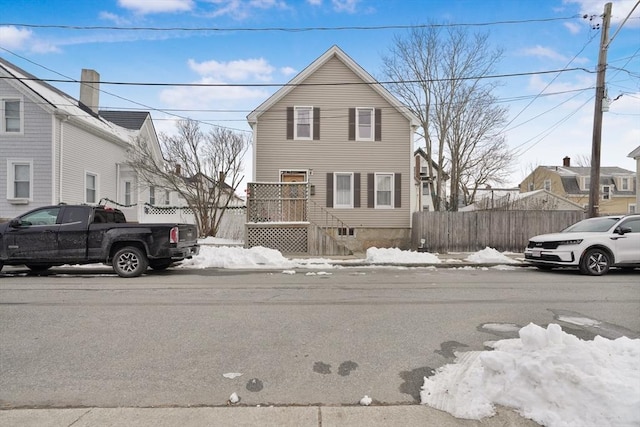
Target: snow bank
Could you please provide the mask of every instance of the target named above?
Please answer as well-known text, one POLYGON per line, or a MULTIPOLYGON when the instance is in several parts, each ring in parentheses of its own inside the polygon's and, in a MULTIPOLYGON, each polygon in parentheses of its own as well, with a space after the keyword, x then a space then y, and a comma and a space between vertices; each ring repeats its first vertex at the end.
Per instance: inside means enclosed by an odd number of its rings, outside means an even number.
POLYGON ((519 262, 490 247, 486 247, 486 248, 480 251, 474 253, 467 257, 466 260, 471 262, 478 263, 517 263, 519 262))
POLYGON ((565 426, 640 426, 640 341, 623 337, 613 341, 597 336, 593 341, 584 341, 563 332, 558 324, 550 324, 546 329, 530 324, 519 331, 519 339, 502 340, 493 343, 494 351, 460 353, 455 365, 442 366, 432 378, 425 378, 421 393, 421 402, 461 418, 478 419, 494 414, 494 403, 516 409, 522 415, 548 427, 565 426))
POLYGON ((442 262, 438 257, 430 253, 424 252, 404 251, 397 248, 380 248, 372 247, 366 250, 365 262, 373 264, 381 264, 385 263, 392 264, 433 264, 442 262))

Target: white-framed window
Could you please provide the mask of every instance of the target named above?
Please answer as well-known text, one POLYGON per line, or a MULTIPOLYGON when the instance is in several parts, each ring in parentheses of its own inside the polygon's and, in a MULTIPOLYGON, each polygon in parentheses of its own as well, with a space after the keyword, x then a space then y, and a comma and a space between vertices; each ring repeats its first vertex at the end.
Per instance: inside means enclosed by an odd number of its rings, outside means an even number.
POLYGON ((426 196, 430 195, 430 184, 426 182, 423 182, 422 185, 422 195, 426 196))
POLYGON ((606 185, 602 187, 602 199, 605 200, 610 200, 611 196, 611 187, 607 185, 606 185))
POLYGON ((33 162, 29 159, 7 159, 7 199, 11 201, 20 202, 24 202, 33 200, 33 162))
POLYGON ((628 207, 628 212, 629 214, 633 214, 636 213, 636 204, 629 204, 628 207))
POLYGON ((586 176, 584 177, 583 178, 583 190, 590 190, 590 176, 586 176))
POLYGON ((307 140, 313 139, 313 107, 307 106, 295 106, 294 109, 294 139, 307 140))
POLYGON ((164 204, 168 206, 169 204, 170 206, 170 192, 169 190, 165 190, 164 195, 164 204))
POLYGON ((621 177, 621 190, 623 191, 627 191, 631 189, 630 183, 631 179, 627 177, 623 177, 622 179, 621 177))
POLYGON ((529 182, 528 185, 528 191, 534 191, 535 187, 533 182, 529 182))
POLYGON ((394 186, 393 184, 394 174, 392 173, 375 173, 375 208, 393 208, 393 190, 394 186))
POLYGON ((149 204, 154 205, 155 205, 156 201, 155 192, 155 186, 150 186, 149 189, 149 204))
POLYGON ((546 179, 545 181, 544 179, 544 186, 543 188, 548 191, 551 191, 551 181, 550 179, 546 179))
POLYGON ((123 199, 124 204, 128 206, 132 204, 132 182, 130 181, 125 181, 124 184, 124 201, 123 199))
POLYGON ((361 141, 374 141, 374 108, 356 108, 356 140, 361 141))
POLYGON ((89 172, 85 172, 85 203, 92 204, 97 203, 98 193, 98 175, 94 173, 89 172))
POLYGON ((353 178, 353 173, 344 173, 338 172, 334 174, 334 208, 353 208, 354 191, 353 178))
POLYGON ((23 133, 23 103, 21 98, 2 98, 0 104, 2 120, 0 131, 1 133, 19 134, 23 133))

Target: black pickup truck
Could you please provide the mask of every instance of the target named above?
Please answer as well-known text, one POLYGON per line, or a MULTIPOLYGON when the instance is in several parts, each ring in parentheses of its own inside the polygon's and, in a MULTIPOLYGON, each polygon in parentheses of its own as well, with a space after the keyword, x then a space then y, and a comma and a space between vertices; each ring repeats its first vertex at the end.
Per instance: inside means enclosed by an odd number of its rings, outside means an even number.
POLYGON ((98 206, 61 204, 61 205, 42 207, 28 212, 5 223, 0 223, 0 271, 4 265, 25 265, 33 271, 43 271, 53 266, 68 264, 78 264, 101 263, 111 264, 116 273, 122 277, 137 277, 144 273, 148 267, 157 270, 167 269, 173 263, 198 254, 197 231, 195 225, 181 224, 149 224, 127 223, 124 214, 119 210, 98 206))

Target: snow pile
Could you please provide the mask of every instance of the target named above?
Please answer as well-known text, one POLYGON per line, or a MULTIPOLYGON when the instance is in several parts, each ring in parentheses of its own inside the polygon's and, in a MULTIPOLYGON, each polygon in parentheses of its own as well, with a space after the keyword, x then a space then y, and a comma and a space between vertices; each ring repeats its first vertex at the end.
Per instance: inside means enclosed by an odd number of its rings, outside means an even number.
POLYGON ((396 248, 380 248, 372 247, 366 250, 365 262, 373 264, 435 264, 441 262, 439 258, 431 253, 423 252, 406 251, 396 248))
POLYGON ((292 268, 296 266, 294 262, 284 257, 279 251, 262 247, 254 247, 247 249, 241 247, 231 246, 206 246, 202 245, 198 255, 190 260, 185 260, 180 266, 190 268, 225 268, 229 269, 240 268, 244 269, 272 267, 283 268, 292 268))
POLYGON ((517 263, 519 262, 490 247, 486 247, 486 248, 482 250, 472 254, 466 258, 467 261, 477 263, 517 263))
POLYGON ((519 339, 503 340, 493 343, 494 351, 460 353, 455 365, 442 366, 433 377, 425 379, 421 394, 422 403, 446 411, 459 418, 479 419, 494 414, 494 404, 514 408, 522 415, 548 427, 563 426, 623 426, 640 425, 640 340, 623 337, 613 341, 597 336, 593 341, 584 341, 563 332, 559 325, 551 324, 545 329, 530 323, 519 331, 519 339))

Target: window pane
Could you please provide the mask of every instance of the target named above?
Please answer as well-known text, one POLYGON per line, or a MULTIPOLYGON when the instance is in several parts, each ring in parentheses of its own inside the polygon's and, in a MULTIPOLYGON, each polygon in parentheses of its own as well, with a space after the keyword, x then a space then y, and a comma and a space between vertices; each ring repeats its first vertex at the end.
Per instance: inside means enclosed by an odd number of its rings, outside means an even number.
POLYGON ((378 206, 391 206, 391 182, 392 180, 390 175, 376 175, 376 200, 378 206))
POLYGON ((362 109, 358 109, 358 135, 360 139, 370 139, 372 134, 372 110, 362 109))
POLYGON ((352 201, 351 190, 351 175, 336 175, 336 205, 351 205, 352 201))
POLYGON ((86 189, 86 202, 89 203, 95 203, 96 199, 96 177, 95 175, 87 174, 86 177, 87 188, 86 189))
POLYGON ((29 192, 30 188, 29 182, 15 182, 14 191, 15 198, 29 198, 30 196, 29 192))
POLYGON ((154 205, 155 203, 155 187, 151 186, 149 189, 149 204, 154 205))
POLYGON ((311 108, 296 108, 297 118, 297 127, 296 131, 297 133, 297 137, 304 138, 311 138, 311 108))
POLYGON ((16 164, 14 167, 14 198, 30 198, 30 165, 16 164))
POLYGON ((6 132, 20 132, 20 101, 5 101, 5 128, 6 132))

